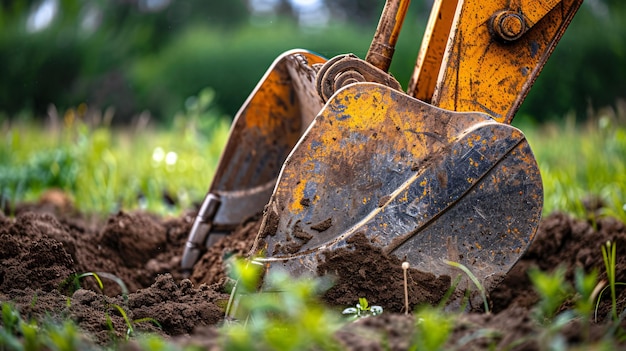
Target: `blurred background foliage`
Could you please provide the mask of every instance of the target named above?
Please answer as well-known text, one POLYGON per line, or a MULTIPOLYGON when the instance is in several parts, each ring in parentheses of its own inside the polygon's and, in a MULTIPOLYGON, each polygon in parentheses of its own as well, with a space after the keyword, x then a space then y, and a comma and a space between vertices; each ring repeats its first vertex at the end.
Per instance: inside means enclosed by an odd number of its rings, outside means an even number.
MULTIPOLYGON (((342 53, 352 52, 363 58, 376 27, 384 0, 62 0, 0 0, 0 120, 47 117, 51 106, 60 111, 83 104, 95 109, 115 108, 113 123, 125 124, 142 115, 164 124, 172 123, 177 111, 183 110, 187 99, 208 86, 215 92, 214 105, 218 115, 232 117, 273 60, 283 51, 294 48, 305 48, 329 57, 342 53)), ((538 120, 554 119, 573 111, 579 119, 584 119, 589 110, 612 104, 626 95, 626 7, 624 0, 586 0, 524 104, 520 113, 538 120)), ((412 70, 432 2, 414 0, 411 5, 391 71, 405 87, 412 70)))

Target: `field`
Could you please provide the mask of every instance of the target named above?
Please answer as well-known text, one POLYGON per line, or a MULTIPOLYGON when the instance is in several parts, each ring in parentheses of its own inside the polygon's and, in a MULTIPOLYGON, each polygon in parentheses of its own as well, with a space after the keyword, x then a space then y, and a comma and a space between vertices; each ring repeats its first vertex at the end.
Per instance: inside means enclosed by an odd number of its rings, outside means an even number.
POLYGON ((525 132, 539 162, 545 190, 544 217, 532 246, 500 285, 489 296, 486 302, 458 308, 444 308, 446 291, 456 277, 436 277, 409 269, 409 314, 405 314, 402 262, 378 253, 393 269, 380 272, 369 262, 358 262, 359 269, 344 273, 356 279, 327 286, 324 281, 301 281, 282 276, 267 277, 282 294, 255 295, 255 271, 233 258, 247 253, 259 228, 259 218, 252 218, 206 253, 187 280, 178 269, 180 257, 197 206, 207 188, 228 131, 228 124, 203 117, 203 96, 167 130, 151 128, 139 119, 132 128, 119 130, 107 124, 106 114, 80 107, 52 118, 45 127, 20 124, 2 126, 4 137, 0 149, 0 183, 4 216, 0 215, 0 299, 2 306, 0 349, 14 350, 137 349, 179 349, 195 347, 235 350, 262 349, 299 350, 303 349, 442 350, 472 349, 551 350, 624 348, 626 299, 626 199, 626 106, 619 101, 614 109, 598 111, 581 124, 566 116, 563 123, 535 125, 521 120, 518 126, 525 132), (233 283, 227 275, 241 276, 239 314, 251 316, 246 319, 224 317, 233 283), (375 317, 373 305, 382 307, 383 313, 375 317), (355 307, 349 315, 341 313, 347 307, 355 307))

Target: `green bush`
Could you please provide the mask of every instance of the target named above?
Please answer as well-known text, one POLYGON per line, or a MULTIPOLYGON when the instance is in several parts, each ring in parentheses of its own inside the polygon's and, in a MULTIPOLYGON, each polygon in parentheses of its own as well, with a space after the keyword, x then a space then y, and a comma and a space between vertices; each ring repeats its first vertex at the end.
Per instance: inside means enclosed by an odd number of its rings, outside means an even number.
POLYGON ((333 27, 303 35, 293 22, 284 21, 268 27, 243 27, 236 31, 226 32, 201 25, 189 27, 177 38, 156 55, 141 58, 133 64, 129 75, 139 96, 141 107, 161 112, 164 116, 171 116, 176 109, 183 104, 185 97, 193 94, 203 87, 210 86, 216 90, 216 104, 228 115, 234 115, 274 60, 283 52, 295 48, 307 49, 328 57, 345 52, 355 52, 363 57, 369 45, 369 38, 358 33, 351 27, 333 27))
MULTIPOLYGON (((103 11, 102 25, 94 33, 81 27, 81 16, 90 4, 73 0, 60 1, 60 13, 51 26, 39 32, 28 33, 25 23, 33 2, 23 0, 0 5, 0 53, 3 63, 0 67, 0 111, 11 117, 25 110, 38 117, 44 116, 50 103, 63 109, 84 103, 97 108, 116 107, 116 121, 128 123, 135 114, 147 109, 159 121, 170 122, 187 97, 208 86, 215 90, 217 105, 225 115, 233 116, 275 58, 284 51, 295 48, 309 49, 328 57, 351 52, 364 57, 376 27, 376 21, 364 24, 352 19, 345 21, 333 20, 327 28, 310 29, 300 28, 291 17, 278 15, 271 21, 252 22, 243 1, 217 2, 208 6, 202 1, 173 2, 166 10, 159 12, 142 12, 125 2, 96 2, 103 11)), ((614 103, 616 97, 624 97, 626 89, 626 25, 626 7, 617 2, 605 0, 583 5, 550 59, 522 107, 521 113, 540 120, 559 118, 567 112, 574 110, 579 118, 586 117, 587 106, 599 107, 614 103)), ((414 4, 411 8, 399 40, 391 71, 405 88, 413 69, 428 14, 423 4, 414 4)))

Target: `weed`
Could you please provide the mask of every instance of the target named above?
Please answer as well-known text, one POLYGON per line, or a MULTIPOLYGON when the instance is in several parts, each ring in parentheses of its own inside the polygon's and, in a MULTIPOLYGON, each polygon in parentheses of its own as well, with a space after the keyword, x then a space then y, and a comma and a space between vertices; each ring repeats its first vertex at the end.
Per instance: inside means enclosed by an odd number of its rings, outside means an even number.
POLYGON ((254 349, 299 350, 321 349, 328 350, 339 349, 332 335, 342 324, 336 313, 324 307, 317 297, 323 289, 324 282, 319 279, 293 278, 284 272, 272 271, 264 277, 263 292, 258 292, 262 271, 261 266, 241 260, 233 262, 233 279, 239 281, 231 294, 235 294, 229 314, 240 318, 241 322, 234 322, 224 325, 220 331, 225 350, 250 350, 254 349))
POLYGON ((472 272, 465 266, 460 263, 446 260, 444 262, 449 265, 453 267, 457 268, 463 271, 469 278, 479 291, 481 295, 483 301, 485 312, 489 314, 489 307, 488 300, 486 295, 486 291, 483 286, 472 272))
POLYGON ((603 259, 605 267, 611 293, 611 303, 613 320, 616 321, 618 320, 617 308, 616 297, 616 280, 615 276, 616 272, 616 245, 610 241, 607 241, 607 243, 601 247, 603 259))
POLYGON ((416 311, 416 333, 410 350, 428 350, 433 351, 442 350, 450 337, 454 327, 454 316, 447 314, 440 309, 434 308, 430 306, 424 306, 416 311))
POLYGON ((538 321, 542 324, 548 324, 553 321, 556 314, 563 303, 571 293, 571 286, 565 282, 565 268, 559 267, 552 273, 547 273, 535 268, 529 270, 529 276, 535 290, 540 295, 540 300, 535 310, 535 315, 538 321))
POLYGON ((359 298, 359 302, 354 307, 350 307, 343 310, 342 314, 351 316, 351 319, 356 319, 366 317, 379 315, 383 313, 383 307, 375 305, 374 306, 370 306, 366 298, 362 297, 364 298, 359 298))

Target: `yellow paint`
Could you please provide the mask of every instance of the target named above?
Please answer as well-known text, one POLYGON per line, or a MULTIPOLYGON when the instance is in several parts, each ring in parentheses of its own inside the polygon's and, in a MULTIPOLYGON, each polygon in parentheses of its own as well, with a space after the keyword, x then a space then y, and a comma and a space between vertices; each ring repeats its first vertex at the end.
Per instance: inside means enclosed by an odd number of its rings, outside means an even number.
POLYGON ((344 114, 351 117, 344 120, 345 127, 352 131, 357 131, 367 129, 374 126, 379 125, 385 121, 386 111, 392 104, 388 96, 383 97, 382 93, 378 90, 374 90, 356 100, 354 97, 350 97, 352 100, 346 103, 346 107, 344 114), (374 103, 375 101, 380 101, 376 106, 374 103))
POLYGON ((413 74, 409 83, 408 94, 416 98, 426 102, 430 102, 434 92, 441 66, 442 60, 446 50, 447 42, 459 0, 435 0, 433 4, 432 9, 422 41, 422 45, 420 49, 413 74))
MULTIPOLYGON (((294 88, 287 72, 283 66, 286 63, 279 58, 266 74, 264 78, 255 90, 243 113, 243 118, 247 128, 256 128, 265 135, 275 135, 284 122, 284 116, 299 116, 300 113, 298 103, 291 104, 294 88), (282 103, 277 103, 278 98, 282 103)), ((320 63, 324 63, 325 59, 313 54, 303 51, 298 53, 306 57, 309 65, 320 63)))
POLYGON ((298 182, 293 190, 293 200, 290 204, 289 208, 291 212, 295 214, 300 213, 303 209, 303 205, 301 204, 301 200, 304 199, 304 191, 306 187, 307 181, 306 177, 302 177, 302 179, 298 182))
POLYGON ((475 144, 474 143, 479 141, 481 140, 481 136, 476 134, 477 135, 471 135, 471 136, 467 138, 468 145, 471 147, 474 147, 475 144))
POLYGON ((442 108, 455 111, 478 111, 488 113, 499 122, 510 123, 535 79, 583 0, 521 0, 517 1, 501 0, 436 0, 431 15, 420 51, 417 65, 409 86, 409 94, 442 108), (527 30, 519 39, 505 44, 493 39, 491 32, 490 17, 504 10, 520 14, 525 18, 527 30))
POLYGON ((403 203, 409 202, 408 201, 408 191, 404 191, 406 192, 403 192, 402 197, 399 198, 399 201, 403 203))

